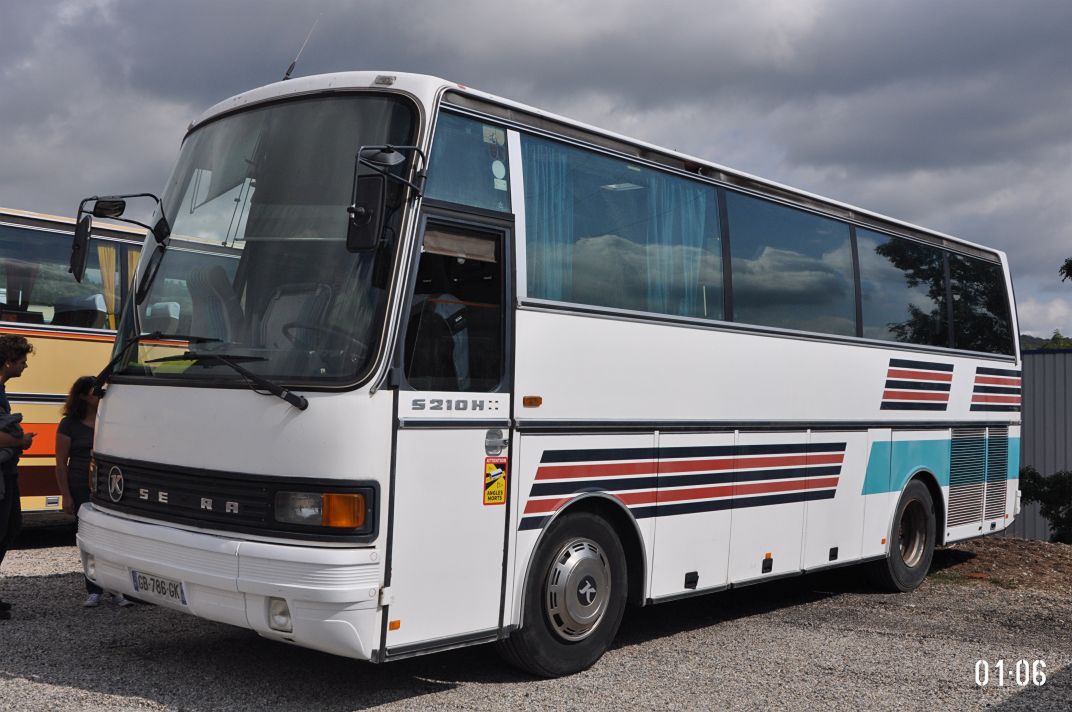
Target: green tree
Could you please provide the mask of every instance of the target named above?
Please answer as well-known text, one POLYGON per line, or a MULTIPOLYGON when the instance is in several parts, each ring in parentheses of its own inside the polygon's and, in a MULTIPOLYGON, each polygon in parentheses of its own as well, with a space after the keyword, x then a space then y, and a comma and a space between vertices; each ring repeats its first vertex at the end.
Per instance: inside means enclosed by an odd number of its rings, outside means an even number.
POLYGON ((1072 471, 1057 472, 1047 477, 1042 476, 1031 466, 1020 469, 1020 488, 1024 503, 1039 502, 1041 514, 1049 520, 1053 531, 1053 541, 1072 544, 1072 471))
POLYGON ((1063 264, 1059 270, 1059 273, 1062 277, 1062 281, 1072 279, 1072 257, 1065 259, 1063 264))
POLYGON ((1045 349, 1072 349, 1072 338, 1064 336, 1059 330, 1055 330, 1051 338, 1042 343, 1042 345, 1038 348, 1045 349))

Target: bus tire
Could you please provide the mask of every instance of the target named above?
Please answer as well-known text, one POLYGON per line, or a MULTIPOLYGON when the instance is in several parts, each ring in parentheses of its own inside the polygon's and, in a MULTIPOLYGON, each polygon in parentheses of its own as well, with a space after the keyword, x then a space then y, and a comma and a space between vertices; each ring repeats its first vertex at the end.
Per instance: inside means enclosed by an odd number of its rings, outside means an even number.
POLYGON ((619 628, 626 604, 628 579, 625 553, 617 534, 607 521, 591 512, 563 515, 551 524, 534 556, 524 588, 522 627, 500 643, 500 651, 511 664, 535 675, 548 678, 571 674, 588 668, 600 658, 611 644, 619 628))
POLYGON ((896 508, 890 540, 890 550, 886 558, 873 563, 870 574, 872 581, 879 589, 892 592, 907 592, 916 589, 923 581, 931 565, 936 539, 936 514, 933 499, 928 488, 920 480, 912 480, 904 490, 896 508))

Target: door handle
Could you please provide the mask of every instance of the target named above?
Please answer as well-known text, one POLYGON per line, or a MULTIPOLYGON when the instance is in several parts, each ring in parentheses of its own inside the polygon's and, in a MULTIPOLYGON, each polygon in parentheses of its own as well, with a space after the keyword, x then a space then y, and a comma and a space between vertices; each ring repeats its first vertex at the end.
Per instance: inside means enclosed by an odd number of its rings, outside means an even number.
POLYGON ((509 445, 509 438, 504 436, 503 431, 499 429, 490 429, 486 432, 485 443, 485 449, 486 455, 491 456, 500 455, 505 448, 509 445))

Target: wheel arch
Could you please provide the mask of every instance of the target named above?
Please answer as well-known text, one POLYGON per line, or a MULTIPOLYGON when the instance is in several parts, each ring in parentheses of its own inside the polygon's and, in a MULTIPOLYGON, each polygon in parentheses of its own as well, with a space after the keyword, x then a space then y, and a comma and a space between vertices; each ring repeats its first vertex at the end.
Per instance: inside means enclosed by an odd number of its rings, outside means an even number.
MULTIPOLYGON (((945 543, 946 506, 942 489, 936 476, 929 469, 921 468, 913 473, 906 481, 900 492, 898 502, 911 482, 918 480, 926 486, 932 498, 935 508, 935 545, 941 545, 945 543)), ((891 519, 891 533, 893 524, 891 519)))
MULTIPOLYGON (((646 600, 644 593, 647 576, 647 559, 644 541, 638 523, 626 506, 618 499, 604 492, 582 493, 556 511, 544 524, 526 564, 523 581, 528 581, 535 554, 543 544, 547 532, 553 522, 559 518, 573 513, 584 512, 601 517, 611 525, 618 537, 626 557, 628 586, 627 602, 643 606, 646 600)), ((523 592, 520 609, 524 610, 523 592)), ((520 588, 524 592, 524 583, 520 588)))

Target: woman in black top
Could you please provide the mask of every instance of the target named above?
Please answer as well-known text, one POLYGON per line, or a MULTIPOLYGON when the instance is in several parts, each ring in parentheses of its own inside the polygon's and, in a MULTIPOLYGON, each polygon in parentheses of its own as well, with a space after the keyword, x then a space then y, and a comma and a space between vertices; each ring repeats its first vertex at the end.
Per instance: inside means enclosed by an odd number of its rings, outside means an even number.
MULTIPOLYGON (((64 416, 58 426, 56 438, 56 478, 63 497, 63 510, 69 514, 76 514, 80 506, 90 500, 89 464, 93 447, 94 426, 100 397, 94 393, 95 379, 91 376, 83 376, 76 380, 67 397, 63 411, 64 416)), ((89 608, 99 604, 103 590, 87 578, 85 582, 88 595, 84 605, 89 608)), ((120 605, 128 605, 127 601, 120 593, 114 599, 120 605)))

